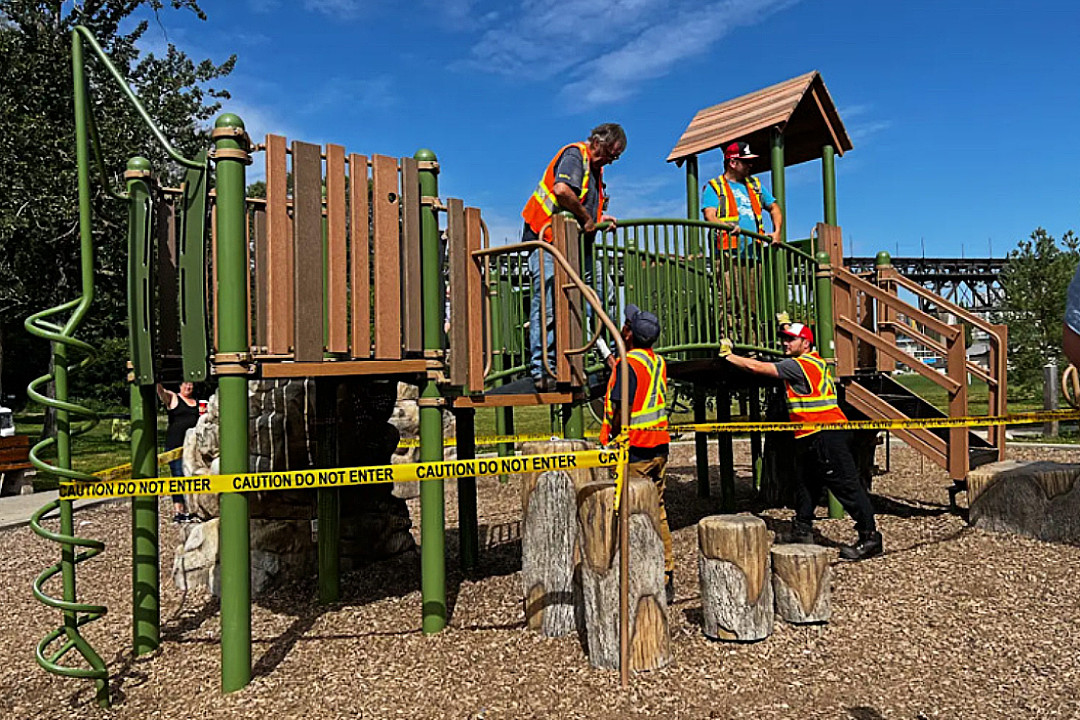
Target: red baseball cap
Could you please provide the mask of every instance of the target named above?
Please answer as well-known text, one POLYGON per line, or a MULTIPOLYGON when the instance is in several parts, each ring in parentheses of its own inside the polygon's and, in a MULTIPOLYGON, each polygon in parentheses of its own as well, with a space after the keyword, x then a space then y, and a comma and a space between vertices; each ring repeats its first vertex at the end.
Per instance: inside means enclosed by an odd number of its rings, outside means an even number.
POLYGON ((781 334, 793 337, 802 338, 813 344, 814 340, 813 333, 809 327, 801 323, 790 323, 785 325, 781 329, 781 334))
POLYGON ((724 154, 725 159, 739 158, 740 159, 754 159, 759 157, 758 155, 751 153, 748 143, 740 141, 729 144, 725 149, 724 154))

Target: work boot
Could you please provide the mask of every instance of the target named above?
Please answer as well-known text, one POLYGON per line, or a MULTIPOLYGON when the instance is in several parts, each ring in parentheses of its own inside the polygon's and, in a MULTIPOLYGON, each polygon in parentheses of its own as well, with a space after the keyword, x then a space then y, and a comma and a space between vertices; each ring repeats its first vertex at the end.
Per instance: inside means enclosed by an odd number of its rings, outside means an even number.
POLYGON ((849 560, 861 560, 876 556, 883 552, 883 539, 881 533, 873 530, 872 532, 860 532, 858 541, 853 545, 841 547, 839 553, 841 558, 849 560))
POLYGON ((556 382, 554 378, 546 375, 542 377, 533 377, 534 387, 536 393, 548 393, 556 391, 556 382))
POLYGON ((787 542, 794 544, 815 544, 811 525, 806 524, 794 521, 792 525, 792 529, 787 542))
POLYGON ((673 580, 673 572, 667 571, 665 574, 665 593, 667 605, 670 606, 674 603, 675 598, 675 594, 673 580))

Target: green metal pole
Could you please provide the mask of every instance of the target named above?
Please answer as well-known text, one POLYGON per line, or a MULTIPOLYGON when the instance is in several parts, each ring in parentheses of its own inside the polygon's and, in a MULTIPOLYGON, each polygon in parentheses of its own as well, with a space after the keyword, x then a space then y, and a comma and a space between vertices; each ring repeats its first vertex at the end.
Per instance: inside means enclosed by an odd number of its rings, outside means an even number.
POLYGON ((823 197, 824 203, 824 222, 829 225, 837 226, 836 190, 835 161, 835 148, 830 145, 825 145, 822 150, 823 197))
MULTIPOLYGON (((492 343, 494 355, 493 367, 496 372, 503 372, 508 366, 507 356, 508 349, 504 331, 504 312, 510 313, 509 304, 512 298, 509 288, 509 284, 502 279, 502 264, 496 264, 494 272, 495 276, 495 285, 494 296, 490 304, 492 335, 492 343)), ((512 407, 495 408, 495 433, 500 436, 511 435, 514 431, 514 421, 512 407)), ((498 457, 507 457, 514 454, 514 443, 500 443, 497 447, 498 457)), ((500 482, 508 482, 508 475, 500 475, 500 482)))
MULTIPOLYGON (((249 510, 248 497, 242 493, 224 493, 220 499, 220 546, 221 580, 222 690, 230 692, 244 688, 251 680, 251 603, 249 510)), ((219 353, 246 353, 248 325, 245 223, 245 159, 226 155, 215 158, 216 168, 218 263, 218 303, 219 353)), ((220 470, 222 474, 247 472, 249 467, 247 378, 243 375, 225 373, 219 380, 220 418, 220 470)), ((216 121, 214 129, 220 133, 215 140, 215 152, 247 150, 242 120, 234 114, 223 114, 216 121)))
MULTIPOLYGON (((706 498, 710 496, 710 487, 707 434, 698 432, 695 436, 695 444, 698 490, 698 497, 706 498)), ((699 385, 695 385, 693 390, 694 396, 694 423, 703 424, 707 422, 707 410, 706 405, 707 397, 705 388, 699 385)))
MULTIPOLYGON (((156 650, 160 643, 160 590, 158 498, 152 495, 131 498, 132 568, 132 616, 133 650, 136 656, 156 650)), ((128 281, 129 345, 131 358, 136 367, 148 372, 152 357, 148 339, 153 324, 135 313, 150 312, 142 285, 146 278, 139 271, 152 247, 147 241, 150 189, 149 184, 150 162, 143 157, 132 157, 127 164, 127 189, 129 201, 128 234, 128 281)), ((132 479, 157 477, 156 395, 151 376, 139 377, 136 371, 130 376, 131 450, 132 479)))
MULTIPOLYGON (((772 192, 784 218, 784 222, 781 231, 781 239, 786 243, 788 226, 786 204, 785 166, 784 137, 782 131, 774 130, 771 139, 771 176, 772 192)), ((773 307, 777 313, 787 309, 788 280, 786 268, 784 264, 784 256, 780 253, 774 253, 775 261, 774 285, 772 289, 774 302, 773 307)), ((761 322, 772 323, 774 318, 766 317, 761 322)))
MULTIPOLYGON (((445 513, 444 480, 432 479, 421 483, 420 492, 421 514, 422 629, 425 634, 433 634, 445 628, 447 617, 445 572, 445 513)), ((423 310, 423 342, 425 351, 436 351, 442 349, 443 299, 440 295, 441 259, 439 255, 439 230, 435 208, 430 204, 421 207, 421 219, 423 310)), ((442 397, 435 380, 429 377, 424 382, 420 395, 420 462, 439 461, 443 459, 442 397)), ((414 155, 415 159, 424 164, 418 174, 421 196, 434 197, 438 196, 437 161, 435 153, 427 149, 420 149, 414 155)))
MULTIPOLYGON (((822 250, 814 254, 818 266, 815 279, 815 302, 817 313, 816 322, 817 326, 816 335, 818 351, 822 358, 828 361, 835 358, 834 327, 832 296, 832 271, 828 253, 822 250)), ((840 518, 845 517, 843 507, 830 491, 828 495, 829 518, 840 518)))
MULTIPOLYGON (((698 159, 695 155, 686 158, 686 195, 687 219, 700 220, 699 174, 698 159)), ((707 435, 695 432, 695 449, 698 489, 698 497, 709 497, 710 491, 707 435)), ((694 386, 694 419, 697 424, 706 422, 705 391, 694 386)), ((687 233, 690 247, 687 252, 695 256, 703 252, 700 241, 700 231, 696 228, 688 228, 687 233)), ((693 304, 703 307, 698 302, 693 304)))
MULTIPOLYGON (((319 603, 326 604, 338 602, 340 595, 340 490, 336 488, 318 488, 316 497, 319 603)), ((339 381, 335 378, 327 378, 316 382, 316 409, 317 459, 319 467, 329 468, 338 466, 337 459, 338 436, 336 410, 339 381)))
MULTIPOLYGON (((459 556, 459 563, 462 570, 467 570, 477 565, 479 553, 479 539, 477 505, 477 486, 475 477, 463 477, 458 479, 459 556)), ((457 457, 461 460, 476 458, 475 431, 475 408, 462 408, 455 411, 456 421, 456 439, 457 457)))

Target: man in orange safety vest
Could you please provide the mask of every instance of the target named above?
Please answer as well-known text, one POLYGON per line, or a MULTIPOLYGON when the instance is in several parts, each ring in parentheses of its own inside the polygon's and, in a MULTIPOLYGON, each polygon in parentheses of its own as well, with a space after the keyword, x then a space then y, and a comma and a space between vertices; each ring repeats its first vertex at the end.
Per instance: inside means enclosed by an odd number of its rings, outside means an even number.
MULTIPOLYGON (((864 559, 883 553, 883 539, 878 531, 870 498, 859 478, 858 470, 849 446, 850 431, 806 429, 796 431, 798 477, 795 488, 795 518, 791 542, 813 543, 812 524, 822 486, 829 489, 855 521, 859 541, 840 549, 841 557, 852 560, 864 559)), ((813 348, 813 332, 803 323, 784 323, 781 327, 781 340, 787 357, 779 362, 765 362, 733 354, 731 340, 722 339, 720 355, 736 367, 759 375, 784 380, 789 415, 792 422, 846 422, 847 418, 839 407, 834 384, 825 361, 813 348)))
MULTIPOLYGON (((593 129, 587 142, 572 143, 562 148, 549 163, 540 181, 523 209, 524 226, 522 236, 522 242, 541 240, 551 242, 550 227, 544 229, 556 212, 565 210, 574 215, 585 235, 595 233, 597 224, 606 221, 614 222, 615 218, 605 214, 606 202, 603 168, 618 159, 626 147, 626 136, 622 127, 614 123, 604 123, 593 129)), ((551 332, 553 327, 553 287, 554 261, 549 253, 533 252, 529 258, 529 270, 532 283, 529 332, 531 350, 530 373, 538 391, 554 390, 554 378, 544 371, 541 328, 547 328, 550 367, 554 367, 554 344, 551 332), (545 295, 545 321, 541 323, 540 312, 541 277, 545 295), (543 254, 543 273, 539 268, 543 254)), ((586 280, 600 281, 590 264, 583 264, 586 280)), ((614 288, 609 287, 600 294, 612 300, 614 288)))

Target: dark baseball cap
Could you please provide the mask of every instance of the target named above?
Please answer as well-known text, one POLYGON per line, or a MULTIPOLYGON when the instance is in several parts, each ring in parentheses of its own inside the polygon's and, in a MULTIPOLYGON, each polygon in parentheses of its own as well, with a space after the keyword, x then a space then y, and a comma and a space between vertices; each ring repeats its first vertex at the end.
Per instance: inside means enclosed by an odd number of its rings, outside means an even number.
POLYGON ((661 330, 660 324, 656 315, 650 312, 642 310, 633 304, 627 304, 625 314, 626 322, 635 338, 643 344, 650 345, 659 337, 661 330))

